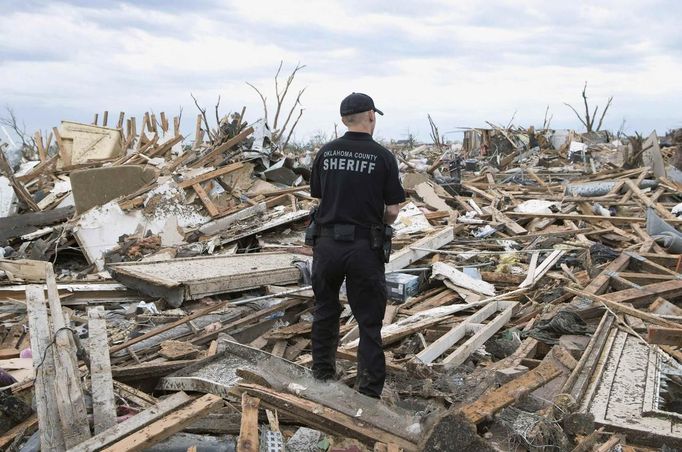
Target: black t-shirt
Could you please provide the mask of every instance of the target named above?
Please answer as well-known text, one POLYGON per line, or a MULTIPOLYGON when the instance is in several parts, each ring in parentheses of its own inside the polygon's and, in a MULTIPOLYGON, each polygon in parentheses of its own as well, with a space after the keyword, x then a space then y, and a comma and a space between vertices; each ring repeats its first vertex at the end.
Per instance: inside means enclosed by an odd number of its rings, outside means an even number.
POLYGON ((310 187, 312 196, 321 200, 316 220, 320 224, 352 224, 366 227, 383 223, 384 207, 405 201, 405 194, 400 182, 396 158, 385 148, 373 140, 370 134, 357 132, 347 132, 345 135, 324 145, 319 151, 313 164, 310 187))

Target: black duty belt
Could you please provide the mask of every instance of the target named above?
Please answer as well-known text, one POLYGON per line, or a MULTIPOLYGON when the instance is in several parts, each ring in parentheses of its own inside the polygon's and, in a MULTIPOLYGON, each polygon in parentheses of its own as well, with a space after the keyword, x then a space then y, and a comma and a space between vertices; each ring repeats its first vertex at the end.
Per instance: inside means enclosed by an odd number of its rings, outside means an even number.
MULTIPOLYGON (((319 225, 318 230, 317 237, 324 238, 334 238, 335 234, 334 225, 319 225)), ((354 234, 354 239, 370 239, 370 228, 361 226, 355 225, 354 234)))

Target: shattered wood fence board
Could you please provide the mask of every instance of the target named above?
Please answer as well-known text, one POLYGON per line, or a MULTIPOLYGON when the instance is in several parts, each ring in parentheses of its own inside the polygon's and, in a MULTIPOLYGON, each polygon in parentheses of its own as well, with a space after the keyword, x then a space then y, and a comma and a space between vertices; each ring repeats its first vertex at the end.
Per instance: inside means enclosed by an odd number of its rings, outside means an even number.
POLYGON ((288 284, 298 282, 301 272, 292 263, 303 256, 286 253, 258 253, 250 254, 175 259, 170 261, 121 263, 109 265, 108 268, 114 278, 126 285, 150 296, 163 297, 174 307, 180 306, 184 300, 198 299, 215 294, 247 290, 269 284, 288 284))

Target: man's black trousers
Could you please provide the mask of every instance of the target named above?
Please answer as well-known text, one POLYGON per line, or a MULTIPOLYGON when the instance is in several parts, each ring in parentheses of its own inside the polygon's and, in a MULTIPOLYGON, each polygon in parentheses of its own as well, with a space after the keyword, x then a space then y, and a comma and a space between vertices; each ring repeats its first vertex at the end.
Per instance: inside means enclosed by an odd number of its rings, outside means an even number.
POLYGON ((385 360, 380 333, 386 306, 386 289, 384 263, 379 250, 371 250, 368 239, 360 239, 353 241, 337 241, 330 237, 321 237, 316 240, 312 272, 313 288, 315 296, 315 306, 312 333, 313 374, 317 379, 331 379, 335 377, 336 351, 339 339, 339 319, 342 309, 339 300, 339 291, 345 276, 347 297, 354 316, 359 326, 358 371, 358 390, 363 394, 377 398, 381 395, 385 378, 385 360))

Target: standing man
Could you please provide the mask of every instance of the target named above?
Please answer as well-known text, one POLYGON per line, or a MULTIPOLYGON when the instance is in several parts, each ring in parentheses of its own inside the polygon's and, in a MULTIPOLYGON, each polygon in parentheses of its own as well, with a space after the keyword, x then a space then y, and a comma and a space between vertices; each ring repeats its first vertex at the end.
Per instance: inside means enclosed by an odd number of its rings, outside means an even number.
POLYGON ((385 378, 385 360, 380 333, 386 305, 386 291, 384 257, 374 234, 395 221, 399 211, 399 204, 406 199, 400 182, 396 158, 372 138, 376 123, 376 113, 383 115, 368 95, 353 92, 341 102, 340 111, 342 122, 348 129, 345 135, 324 145, 318 153, 312 167, 311 195, 321 201, 315 218, 316 226, 312 275, 315 306, 312 336, 313 372, 315 378, 322 380, 334 379, 336 375, 336 352, 339 336, 339 320, 342 310, 339 300, 339 291, 345 277, 347 297, 360 332, 357 360, 358 364, 358 391, 370 397, 380 398, 385 378))

